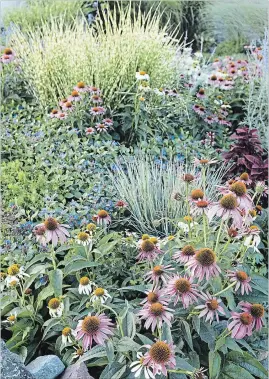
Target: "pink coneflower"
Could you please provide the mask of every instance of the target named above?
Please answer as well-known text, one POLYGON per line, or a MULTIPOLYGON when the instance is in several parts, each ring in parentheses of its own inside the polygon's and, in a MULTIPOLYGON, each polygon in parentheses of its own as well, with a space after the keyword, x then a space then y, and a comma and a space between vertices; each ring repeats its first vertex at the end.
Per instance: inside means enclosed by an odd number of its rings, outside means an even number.
POLYGON ((213 76, 212 74, 208 80, 208 83, 212 85, 216 85, 220 84, 218 82, 218 78, 214 73, 213 76))
POLYGON ((79 321, 75 331, 75 338, 78 340, 82 339, 82 346, 85 351, 91 348, 94 340, 97 345, 104 345, 105 341, 109 339, 109 336, 113 335, 113 324, 109 318, 103 313, 99 315, 94 315, 92 316, 90 312, 84 319, 79 321))
POLYGON ((46 238, 45 233, 46 235, 46 229, 44 225, 40 225, 42 226, 36 226, 33 231, 34 235, 35 234, 37 242, 44 246, 46 245, 46 238))
POLYGON ((154 303, 160 303, 167 306, 168 302, 166 299, 166 294, 161 290, 156 288, 154 291, 145 291, 145 294, 148 296, 143 300, 142 300, 140 304, 145 304, 142 306, 148 306, 153 304, 154 303))
POLYGON ((90 127, 86 129, 86 135, 91 135, 95 133, 95 129, 92 127, 90 127))
POLYGON ((97 87, 91 86, 90 85, 89 90, 92 95, 99 95, 101 94, 101 90, 97 87))
POLYGON ((213 277, 218 275, 222 271, 216 263, 216 255, 214 251, 212 249, 208 248, 203 248, 199 250, 196 253, 186 264, 190 271, 193 276, 198 278, 201 282, 205 276, 206 280, 208 280, 213 277))
POLYGON ((116 202, 115 207, 119 208, 120 209, 126 208, 128 205, 128 203, 124 202, 126 201, 120 200, 116 202))
POLYGON ((59 114, 59 110, 55 109, 52 109, 52 110, 49 115, 51 119, 52 118, 57 118, 58 114, 59 114))
POLYGON ((183 308, 187 308, 193 303, 197 301, 198 299, 199 294, 196 288, 198 286, 197 284, 193 284, 193 278, 191 277, 186 276, 182 277, 178 275, 177 275, 170 280, 167 286, 166 291, 167 295, 175 296, 174 305, 176 305, 180 299, 183 305, 183 308))
POLYGON ((68 95, 68 101, 72 102, 73 101, 80 101, 82 98, 79 93, 79 91, 75 90, 74 89, 69 97, 68 95))
POLYGON ((10 48, 5 48, 3 52, 3 56, 2 54, 1 59, 2 63, 9 63, 14 60, 15 56, 15 55, 12 49, 10 48))
POLYGON ((202 106, 201 105, 198 109, 197 111, 196 109, 196 113, 201 116, 205 115, 206 111, 204 107, 202 106))
POLYGON ((167 324, 171 327, 171 320, 173 317, 173 310, 158 302, 152 304, 146 305, 136 314, 140 317, 141 317, 141 320, 145 319, 145 328, 149 330, 150 326, 153 333, 156 328, 156 326, 161 329, 163 322, 167 324))
POLYGON ((216 58, 213 62, 212 65, 214 68, 218 68, 222 66, 222 63, 220 59, 216 58))
POLYGON ((97 131, 100 132, 107 132, 108 126, 102 123, 99 123, 95 125, 97 131))
POLYGON ((221 125, 226 125, 226 121, 224 117, 225 116, 223 116, 219 114, 216 119, 216 122, 221 125))
POLYGON ((110 127, 113 126, 113 120, 108 118, 106 118, 102 120, 102 124, 103 123, 108 126, 110 127))
POLYGON ((202 200, 204 196, 204 192, 200 189, 193 189, 190 194, 189 199, 191 201, 193 201, 202 200))
POLYGON ((65 111, 72 112, 74 109, 74 107, 71 101, 69 101, 65 102, 62 106, 62 109, 65 111))
POLYGON ((221 89, 226 90, 230 90, 234 88, 232 84, 230 83, 225 82, 222 86, 221 89))
POLYGON ((138 260, 141 261, 143 260, 154 261, 161 252, 161 250, 149 239, 144 239, 146 240, 142 240, 139 247, 140 249, 139 253, 137 257, 138 260))
POLYGON ((216 122, 214 117, 213 117, 209 115, 210 116, 207 116, 204 120, 205 122, 209 124, 214 124, 212 123, 216 122))
POLYGON ((221 110, 220 108, 220 114, 225 117, 227 117, 229 114, 229 112, 224 109, 226 108, 222 108, 221 110))
POLYGON ((106 111, 104 107, 98 106, 96 107, 92 107, 90 110, 90 112, 93 116, 102 115, 106 112, 104 111, 106 111))
POLYGON ((37 228, 44 227, 45 229, 46 242, 48 243, 48 242, 52 241, 52 244, 56 246, 58 242, 59 239, 61 243, 63 243, 67 240, 66 236, 69 236, 69 233, 66 228, 69 228, 69 226, 64 224, 59 224, 57 220, 51 217, 48 217, 42 224, 38 224, 35 229, 37 228))
POLYGON ((235 312, 231 312, 232 316, 231 319, 233 319, 229 325, 228 323, 228 330, 232 331, 231 337, 237 339, 241 339, 245 337, 246 336, 251 336, 252 332, 253 318, 251 314, 247 312, 239 313, 235 312))
POLYGON ((252 326, 258 331, 259 330, 263 327, 264 323, 263 321, 264 311, 264 307, 260 304, 254 303, 256 304, 249 304, 251 303, 241 301, 239 304, 240 308, 245 312, 246 312, 250 313, 253 318, 253 322, 252 326))
POLYGON ((179 251, 175 253, 174 252, 173 259, 174 259, 178 262, 184 264, 188 262, 195 254, 195 248, 191 245, 186 245, 179 251))
POLYGON ((238 202, 238 205, 240 209, 250 210, 254 208, 254 206, 253 202, 251 198, 247 193, 247 189, 245 183, 244 183, 241 181, 237 181, 230 185, 229 190, 231 192, 235 195, 238 202))
POLYGON ((153 369, 153 373, 154 377, 163 373, 163 375, 167 376, 167 368, 174 369, 176 366, 176 362, 174 352, 174 347, 171 342, 169 344, 164 341, 157 341, 153 344, 144 346, 150 350, 145 354, 144 364, 147 365, 153 369))
POLYGON ((198 92, 197 91, 196 95, 198 98, 202 98, 202 99, 206 97, 205 92, 206 91, 202 88, 200 88, 198 92))
POLYGON ((201 200, 199 200, 193 201, 191 206, 191 210, 190 210, 192 215, 196 216, 200 216, 204 214, 208 215, 209 210, 211 205, 211 202, 205 199, 201 200))
POLYGON ((153 268, 153 269, 147 273, 145 275, 145 280, 148 281, 152 282, 157 286, 159 283, 159 281, 164 282, 162 283, 167 284, 167 282, 170 278, 170 273, 175 269, 170 266, 172 265, 163 266, 165 265, 158 265, 154 267, 153 268))
POLYGON ((218 202, 212 204, 208 212, 208 217, 210 222, 211 221, 215 215, 225 220, 232 218, 233 220, 233 226, 240 228, 241 228, 243 221, 240 211, 238 207, 238 203, 236 197, 232 194, 227 194, 222 197, 218 202))
POLYGON ((68 116, 68 114, 64 112, 60 112, 56 115, 56 119, 57 118, 61 120, 66 119, 68 116))
POLYGON ((98 225, 106 226, 110 224, 111 222, 111 218, 108 213, 108 212, 104 210, 100 210, 95 216, 97 224, 98 225))
POLYGON ((96 95, 92 95, 91 99, 92 103, 97 104, 102 104, 103 102, 102 98, 100 96, 96 95))
POLYGON ((234 180, 239 181, 241 181, 245 183, 246 185, 250 185, 252 182, 252 180, 250 178, 248 173, 246 172, 243 173, 238 177, 234 180))
POLYGON ((76 86, 74 88, 75 91, 82 92, 87 92, 89 91, 89 87, 87 86, 86 85, 83 81, 79 81, 81 82, 78 82, 76 86))
POLYGON ((205 300, 206 300, 205 304, 197 306, 194 308, 201 310, 201 313, 199 314, 199 318, 206 316, 205 321, 209 321, 211 324, 214 320, 215 317, 218 323, 219 321, 219 313, 223 315, 225 315, 224 309, 221 305, 220 307, 221 299, 216 299, 218 298, 212 296, 208 293, 206 294, 202 294, 201 297, 205 300))
POLYGON ((195 175, 188 173, 184 173, 182 177, 182 180, 187 183, 190 183, 198 179, 199 177, 199 175, 195 175))
POLYGON ((235 288, 235 292, 236 292, 241 289, 241 295, 244 295, 245 292, 248 295, 252 290, 252 289, 249 283, 251 281, 251 277, 248 276, 246 272, 242 271, 236 271, 236 272, 228 270, 227 273, 228 277, 230 278, 231 282, 236 282, 235 288))
POLYGON ((63 107, 63 106, 67 101, 68 103, 68 99, 66 98, 65 98, 60 101, 59 102, 59 106, 62 107, 63 107))
POLYGON ((197 113, 198 113, 200 106, 201 105, 195 104, 192 106, 193 111, 197 113))

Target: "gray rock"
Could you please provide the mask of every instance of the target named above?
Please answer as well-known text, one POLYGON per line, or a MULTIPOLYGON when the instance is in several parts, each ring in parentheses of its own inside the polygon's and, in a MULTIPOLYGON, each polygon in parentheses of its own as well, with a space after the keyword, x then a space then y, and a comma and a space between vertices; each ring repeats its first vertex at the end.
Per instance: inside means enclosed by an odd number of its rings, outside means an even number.
POLYGON ((61 360, 55 355, 49 355, 45 356, 41 356, 37 358, 25 367, 31 372, 35 379, 54 379, 58 376, 64 371, 65 367, 61 360))
POLYGON ((83 362, 80 363, 71 365, 70 365, 59 378, 60 379, 94 379, 88 372, 88 370, 86 364, 83 362))
POLYGON ((34 379, 34 378, 30 372, 26 369, 20 357, 16 354, 9 351, 5 344, 3 340, 1 340, 1 350, 0 371, 0 375, 2 379, 34 379))

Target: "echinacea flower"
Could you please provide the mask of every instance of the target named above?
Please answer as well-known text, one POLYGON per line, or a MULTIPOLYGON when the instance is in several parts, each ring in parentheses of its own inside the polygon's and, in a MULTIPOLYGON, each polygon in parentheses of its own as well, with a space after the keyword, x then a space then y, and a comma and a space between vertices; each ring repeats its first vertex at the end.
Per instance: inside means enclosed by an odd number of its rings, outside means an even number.
POLYGON ((79 81, 81 82, 78 82, 76 86, 75 85, 74 90, 78 91, 79 92, 87 92, 89 91, 89 87, 87 86, 86 85, 83 81, 79 81))
POLYGON ((215 215, 223 219, 224 221, 229 219, 233 219, 233 226, 236 227, 241 228, 243 221, 242 216, 238 207, 238 203, 237 199, 234 195, 230 193, 223 196, 218 202, 212 203, 212 204, 208 212, 208 216, 210 223, 211 221, 215 215))
POLYGON ((88 233, 84 232, 79 232, 77 236, 76 241, 78 244, 82 244, 84 246, 91 244, 92 240, 91 236, 88 233))
POLYGON ((73 332, 71 328, 69 327, 65 327, 62 331, 62 345, 65 346, 69 343, 72 343, 73 342, 71 337, 73 332))
POLYGON ((20 281, 18 277, 14 276, 12 276, 8 275, 5 280, 6 286, 9 287, 16 287, 19 283, 20 281))
POLYGON ((91 86, 90 85, 89 90, 92 95, 99 95, 101 94, 101 90, 97 87, 93 86, 91 86))
POLYGON ((201 294, 201 298, 206 301, 205 304, 200 305, 195 307, 195 309, 197 309, 201 311, 198 317, 200 318, 206 316, 204 321, 209 321, 209 324, 210 323, 214 322, 213 321, 215 317, 218 323, 219 321, 219 313, 223 315, 225 315, 225 313, 223 307, 219 304, 221 303, 221 299, 217 299, 217 298, 212 296, 208 293, 206 294, 201 294))
POLYGON ((66 119, 68 116, 68 114, 64 112, 59 112, 56 117, 57 118, 61 120, 66 119))
POLYGON ((144 306, 137 314, 141 319, 142 320, 146 319, 145 324, 145 328, 149 330, 150 326, 153 333, 156 328, 156 327, 161 328, 163 323, 165 323, 169 326, 171 327, 171 320, 173 317, 173 310, 158 302, 150 304, 144 306))
POLYGON ((79 281, 79 286, 78 290, 79 294, 91 295, 93 287, 95 287, 96 286, 94 282, 90 281, 91 280, 87 277, 81 277, 79 281))
POLYGON ((95 94, 96 95, 92 95, 91 100, 94 104, 102 104, 103 101, 101 97, 95 94))
POLYGON ((131 372, 135 373, 134 376, 136 378, 140 378, 141 373, 145 378, 146 379, 155 379, 155 377, 153 374, 149 365, 145 365, 144 362, 145 358, 142 352, 137 352, 137 356, 138 360, 133 362, 130 364, 131 372))
POLYGON ((150 350, 145 354, 144 364, 147 365, 153 369, 153 373, 154 377, 161 374, 167 376, 167 368, 172 369, 176 368, 176 363, 174 351, 174 347, 172 343, 168 343, 165 341, 157 341, 153 344, 144 346, 150 350))
POLYGON ((95 133, 95 129, 92 127, 90 127, 85 130, 86 131, 86 135, 91 135, 95 133))
POLYGON ((195 248, 191 245, 185 245, 182 249, 175 253, 174 252, 173 259, 174 259, 178 262, 184 264, 188 262, 195 254, 195 248))
POLYGON ((235 195, 238 202, 238 207, 241 209, 249 210, 253 209, 254 206, 253 202, 251 198, 247 193, 247 189, 245 183, 241 181, 236 181, 236 182, 230 185, 229 190, 230 191, 235 195))
POLYGON ((255 192, 258 194, 261 194, 263 196, 267 196, 268 194, 268 188, 265 183, 264 181, 258 181, 256 184, 255 188, 255 192))
POLYGON ((259 235, 261 231, 256 225, 251 225, 253 226, 248 227, 245 233, 246 237, 244 242, 244 246, 251 247, 255 248, 253 249, 257 251, 259 250, 257 248, 261 241, 260 235, 259 235))
POLYGON ((97 131, 100 132, 107 132, 108 126, 106 124, 102 123, 99 123, 95 125, 97 131))
POLYGON ((156 265, 158 266, 154 266, 152 270, 145 274, 145 280, 153 282, 156 285, 158 285, 160 280, 164 284, 168 283, 167 282, 170 278, 170 273, 175 269, 169 265, 165 266, 163 265, 156 265))
POLYGON ((140 72, 136 72, 136 79, 139 80, 144 80, 148 81, 149 79, 149 75, 144 71, 138 71, 140 72))
POLYGON ((81 348, 75 348, 74 346, 75 351, 72 355, 72 360, 79 358, 82 356, 83 356, 84 352, 85 351, 81 348))
POLYGON ((110 127, 113 126, 113 120, 109 119, 110 118, 106 118, 102 120, 102 124, 103 123, 108 126, 110 127))
POLYGON ((2 323, 7 323, 11 325, 14 325, 17 319, 17 312, 15 311, 11 313, 10 314, 7 318, 6 320, 2 321, 2 323))
POLYGON ((206 214, 207 215, 211 205, 211 202, 205 199, 205 198, 202 200, 193 200, 192 203, 190 211, 192 215, 196 216, 200 216, 204 214, 206 214))
POLYGON ((202 98, 202 99, 206 97, 205 94, 205 90, 202 88, 200 88, 196 94, 196 95, 198 98, 202 98))
POLYGON ((74 110, 74 107, 71 101, 69 101, 65 102, 62 106, 62 108, 65 112, 66 111, 70 112, 74 110))
POLYGON ((69 97, 68 95, 68 101, 72 102, 73 101, 80 101, 82 98, 79 93, 79 91, 75 90, 74 89, 69 97))
POLYGON ((125 201, 121 200, 120 200, 116 202, 115 207, 119 208, 120 209, 126 208, 128 205, 125 201))
POLYGON ((264 313, 264 309, 263 305, 255 303, 253 304, 249 304, 251 303, 241 301, 239 304, 240 308, 245 312, 246 312, 250 313, 253 318, 253 322, 252 326, 258 331, 259 330, 263 327, 264 323, 263 319, 264 313))
POLYGON ((189 173, 184 173, 182 177, 182 180, 187 183, 190 183, 193 182, 196 178, 197 180, 197 176, 193 175, 189 173))
POLYGON ((52 111, 51 111, 49 116, 51 117, 49 118, 57 118, 57 116, 59 112, 60 111, 56 109, 52 109, 52 111))
POLYGON ((251 336, 252 334, 253 322, 253 318, 251 314, 247 312, 240 313, 236 312, 231 312, 232 316, 231 318, 232 320, 228 325, 228 330, 232 331, 231 337, 237 339, 241 339, 245 337, 246 336, 251 336))
POLYGON ((206 111, 204 107, 203 106, 199 106, 199 107, 200 108, 196 109, 196 113, 201 116, 205 115, 206 111))
POLYGON ((207 281, 211 278, 215 276, 218 276, 221 271, 219 267, 216 263, 216 255, 214 251, 211 249, 206 247, 197 251, 195 254, 186 264, 192 275, 202 281, 204 277, 205 277, 207 281))
POLYGON ((46 230, 45 226, 41 225, 42 226, 36 226, 33 231, 36 237, 36 241, 40 243, 41 245, 45 246, 46 244, 46 238, 45 233, 46 235, 46 230))
POLYGON ((92 347, 93 341, 98 345, 104 345, 105 341, 109 339, 109 337, 113 335, 113 324, 109 318, 103 313, 98 315, 93 315, 92 316, 90 312, 84 319, 79 321, 77 326, 75 330, 75 338, 82 341, 83 350, 86 351, 92 347))
POLYGON ((49 313, 51 317, 61 317, 63 313, 64 309, 64 306, 61 300, 57 298, 53 298, 49 300, 48 305, 49 313))
POLYGON ((193 189, 190 194, 190 198, 188 198, 192 201, 202 200, 204 196, 204 192, 200 189, 193 189))
POLYGON ((248 173, 246 172, 243 173, 238 177, 234 180, 241 181, 243 181, 246 185, 250 185, 252 182, 252 180, 250 178, 248 173))
POLYGON ((217 85, 219 84, 218 79, 218 78, 214 73, 213 76, 212 74, 208 80, 208 83, 212 85, 217 85))
POLYGON ((69 226, 65 224, 60 224, 55 218, 49 217, 41 224, 37 224, 36 228, 41 226, 45 227, 46 231, 46 241, 47 243, 51 241, 54 246, 56 246, 58 242, 59 239, 61 243, 64 243, 69 235, 69 233, 66 229, 70 227, 69 226))
POLYGON ((139 261, 146 260, 151 261, 155 260, 159 253, 160 254, 161 252, 159 248, 151 241, 148 239, 144 239, 140 244, 140 251, 137 257, 137 258, 139 261))
POLYGON ((252 289, 249 283, 251 281, 251 277, 248 276, 246 272, 242 271, 232 271, 228 270, 227 273, 228 277, 230 277, 231 282, 236 282, 235 288, 235 292, 236 292, 241 289, 241 295, 244 295, 244 293, 249 294, 252 290, 252 289))
POLYGON ((95 106, 97 107, 92 107, 90 110, 90 114, 94 116, 101 115, 102 115, 106 112, 105 108, 100 106, 95 106))
POLYGON ((87 227, 88 233, 89 231, 91 235, 96 229, 96 225, 92 223, 88 223, 90 224, 87 224, 86 229, 87 227))
POLYGON ((142 305, 143 304, 147 306, 152 304, 155 303, 160 303, 167 306, 168 302, 166 299, 166 296, 164 292, 162 290, 155 288, 157 289, 155 289, 151 291, 145 291, 145 292, 147 296, 140 304, 142 305))
POLYGON ((175 275, 168 283, 166 289, 166 293, 171 296, 175 296, 174 305, 176 305, 180 299, 183 305, 183 308, 187 308, 192 304, 198 300, 199 294, 196 288, 198 284, 193 284, 193 279, 192 277, 175 275))
POLYGON ((210 125, 214 123, 216 121, 215 118, 209 115, 203 120, 210 125))
POLYGON ((24 267, 17 264, 12 264, 12 265, 8 267, 7 272, 9 276, 17 276, 19 278, 23 278, 23 276, 29 277, 29 275, 24 272, 24 267))
POLYGON ((96 216, 95 214, 97 225, 106 226, 110 224, 111 222, 111 218, 108 213, 108 212, 104 210, 100 210, 97 214, 96 216))
POLYGON ((99 287, 95 289, 92 294, 90 300, 92 303, 95 302, 101 302, 99 303, 104 304, 107 300, 107 299, 112 297, 109 295, 107 290, 100 287, 99 287))

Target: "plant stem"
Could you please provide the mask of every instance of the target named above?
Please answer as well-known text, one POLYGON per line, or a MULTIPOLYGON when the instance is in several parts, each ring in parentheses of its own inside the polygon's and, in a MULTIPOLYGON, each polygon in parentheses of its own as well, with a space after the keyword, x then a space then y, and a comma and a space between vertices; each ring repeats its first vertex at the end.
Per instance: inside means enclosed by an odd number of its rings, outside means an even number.
POLYGON ((229 286, 224 289, 213 295, 211 296, 215 297, 218 296, 222 293, 231 288, 236 284, 236 280, 235 282, 232 282, 229 286))
POLYGON ((183 370, 168 370, 168 372, 175 373, 183 374, 192 375, 193 373, 194 372, 183 370))
POLYGON ((215 249, 215 252, 217 252, 217 250, 219 243, 221 233, 223 225, 223 219, 222 217, 221 221, 217 237, 215 249))
POLYGON ((206 226, 207 228, 206 220, 206 216, 204 212, 203 213, 203 223, 204 239, 204 243, 206 247, 207 243, 207 235, 206 226))
POLYGON ((205 176, 206 170, 205 166, 202 166, 202 185, 204 194, 205 194, 206 178, 206 174, 205 176))
POLYGON ((53 248, 52 247, 51 253, 51 257, 53 265, 54 270, 58 269, 57 268, 56 259, 55 253, 53 248))

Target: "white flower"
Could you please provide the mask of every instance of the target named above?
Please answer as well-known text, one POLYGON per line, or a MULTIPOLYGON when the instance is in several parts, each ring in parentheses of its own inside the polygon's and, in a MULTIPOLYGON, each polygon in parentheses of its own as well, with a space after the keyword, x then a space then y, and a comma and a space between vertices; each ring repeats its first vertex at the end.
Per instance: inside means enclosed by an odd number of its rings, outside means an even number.
POLYGON ((96 288, 91 296, 90 301, 91 302, 101 302, 101 304, 104 304, 108 298, 112 298, 111 297, 106 290, 100 287, 98 288, 96 288))
POLYGON ((200 52, 195 52, 194 55, 198 58, 202 58, 203 56, 204 55, 200 52))
POLYGON ((69 343, 72 343, 73 342, 71 336, 74 336, 74 330, 70 329, 72 328, 67 327, 62 330, 62 345, 65 346, 69 343))
POLYGON ((131 368, 132 366, 131 372, 133 372, 135 373, 134 377, 136 378, 140 378, 141 373, 147 379, 151 379, 149 378, 155 379, 155 375, 153 375, 153 373, 150 369, 150 367, 143 364, 144 358, 143 354, 140 352, 138 352, 137 355, 138 360, 131 363, 130 366, 131 368))
POLYGON ((15 310, 15 312, 10 314, 7 318, 6 320, 2 321, 2 323, 7 323, 13 325, 15 322, 17 318, 17 313, 15 310))
POLYGON ((84 232, 79 232, 77 236, 76 241, 78 244, 82 244, 83 246, 90 245, 92 241, 92 239, 91 237, 88 233, 84 232))
POLYGON ((138 71, 140 72, 136 72, 136 79, 139 80, 148 80, 150 79, 148 74, 144 71, 138 71))
POLYGON ((188 233, 190 229, 191 229, 196 225, 197 225, 199 224, 195 222, 191 222, 190 224, 190 228, 189 225, 183 222, 179 222, 178 225, 178 227, 186 233, 188 233))
POLYGON ((252 235, 248 235, 245 239, 244 244, 244 246, 249 247, 253 247, 255 251, 260 251, 257 248, 258 245, 260 244, 261 240, 260 236, 256 234, 257 235, 253 234, 252 235))
POLYGON ((81 279, 80 277, 80 282, 78 290, 80 295, 81 294, 90 295, 92 292, 92 287, 96 287, 96 284, 93 282, 89 280, 90 279, 86 277, 82 277, 81 279))
POLYGON ((60 300, 56 298, 52 298, 49 302, 48 305, 49 313, 51 317, 61 317, 63 313, 64 309, 64 305, 63 304, 60 300))
POLYGON ((14 287, 19 283, 19 279, 15 276, 12 276, 8 275, 5 280, 5 282, 8 288, 9 287, 14 287))

